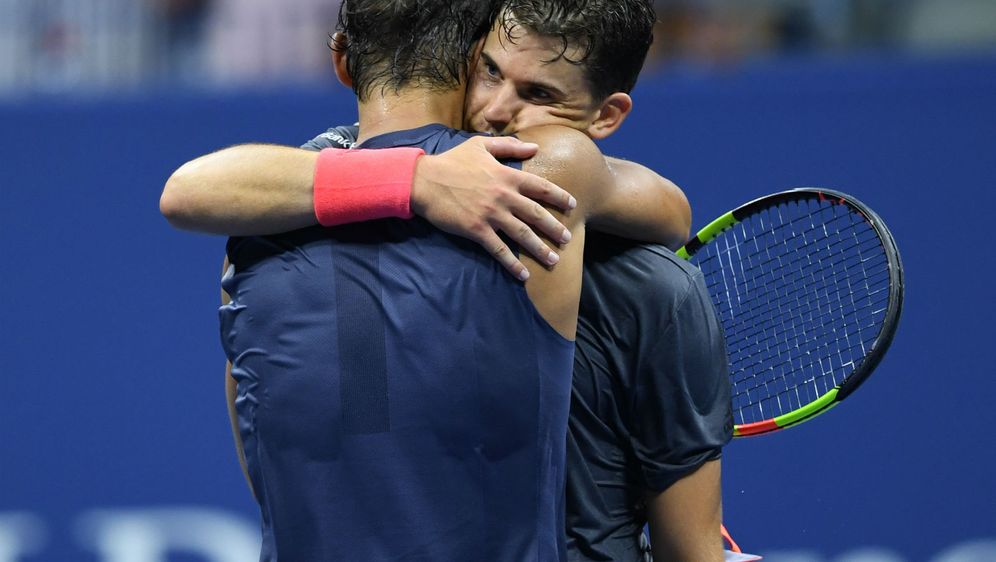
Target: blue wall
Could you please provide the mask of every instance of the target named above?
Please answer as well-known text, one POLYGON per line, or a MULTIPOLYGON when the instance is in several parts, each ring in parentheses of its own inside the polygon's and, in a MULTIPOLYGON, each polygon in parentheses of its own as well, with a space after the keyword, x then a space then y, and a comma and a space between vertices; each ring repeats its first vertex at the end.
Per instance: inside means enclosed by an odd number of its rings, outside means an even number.
MULTIPOLYGON (((992 436, 996 374, 990 350, 995 301, 989 287, 995 269, 988 195, 996 186, 996 59, 922 62, 887 59, 840 62, 784 61, 717 74, 647 77, 636 92, 637 110, 619 134, 603 144, 606 152, 644 162, 675 180, 690 196, 698 227, 733 205, 772 191, 805 184, 832 187, 854 194, 879 211, 896 236, 907 270, 906 308, 898 336, 879 370, 851 400, 821 419, 791 431, 733 443, 724 458, 725 521, 743 546, 777 561, 936 561, 996 560, 996 443, 992 436), (960 557, 949 549, 975 540, 984 558, 960 557)), ((47 99, 0 106, 0 560, 152 560, 153 546, 120 543, 124 520, 175 546, 167 560, 224 560, 225 553, 192 555, 212 549, 190 526, 228 537, 229 560, 255 535, 255 509, 234 459, 224 403, 215 310, 223 239, 172 231, 158 213, 158 196, 169 171, 191 157, 230 144, 254 140, 297 145, 331 124, 351 121, 355 112, 348 92, 319 90, 235 96, 164 94, 134 99, 74 102, 47 99)))

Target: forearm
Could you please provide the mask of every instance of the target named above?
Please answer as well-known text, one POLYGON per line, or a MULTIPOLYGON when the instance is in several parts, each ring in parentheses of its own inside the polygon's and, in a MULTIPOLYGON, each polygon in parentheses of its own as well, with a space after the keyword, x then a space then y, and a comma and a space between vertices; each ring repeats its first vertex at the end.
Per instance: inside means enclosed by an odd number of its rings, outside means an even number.
POLYGON ((160 203, 160 210, 172 225, 180 229, 235 236, 272 234, 317 225, 313 200, 313 181, 318 152, 273 145, 249 145, 230 147, 187 162, 173 173, 167 182, 160 203))
POLYGON ((564 244, 571 235, 543 204, 569 210, 577 204, 568 192, 545 180, 501 164, 498 159, 525 159, 535 154, 537 147, 510 137, 476 137, 443 154, 423 156, 406 147, 371 150, 341 150, 330 147, 320 152, 270 145, 239 145, 185 163, 169 178, 160 201, 161 212, 176 228, 233 236, 251 236, 276 234, 316 225, 331 226, 381 218, 410 218, 412 210, 444 231, 473 240, 491 252, 502 265, 521 280, 529 276, 523 265, 497 234, 502 230, 526 252, 551 265, 552 251, 537 233, 564 244))
POLYGON ((688 240, 691 226, 691 212, 687 199, 681 189, 672 182, 646 167, 634 162, 605 157, 615 181, 611 201, 600 214, 588 221, 591 229, 635 240, 662 244, 676 250, 688 240))

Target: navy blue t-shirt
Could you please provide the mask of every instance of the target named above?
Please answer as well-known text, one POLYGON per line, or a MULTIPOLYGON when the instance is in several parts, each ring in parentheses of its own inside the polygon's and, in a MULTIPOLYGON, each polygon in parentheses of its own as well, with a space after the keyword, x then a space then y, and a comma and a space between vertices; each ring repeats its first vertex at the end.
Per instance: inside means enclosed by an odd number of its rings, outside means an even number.
POLYGON ((639 538, 647 521, 644 498, 661 492, 708 461, 720 457, 722 447, 731 439, 733 425, 730 398, 729 368, 723 332, 699 270, 662 246, 639 244, 616 237, 589 231, 587 236, 574 369, 568 443, 567 531, 569 560, 635 562, 644 560, 639 538))
MULTIPOLYGON (((475 243, 446 234, 419 218, 409 220, 389 219, 330 228, 315 227, 281 235, 230 239, 227 249, 231 267, 222 284, 233 301, 221 309, 222 340, 239 388, 236 406, 250 477, 262 511, 263 561, 378 561, 383 560, 548 562, 566 557, 563 529, 565 445, 574 344, 560 336, 539 314, 523 287, 475 243)), ((437 124, 371 138, 363 147, 417 146, 436 154, 458 145, 470 136, 437 124)))
MULTIPOLYGON (((587 229, 583 281, 579 312, 567 456, 566 534, 569 560, 643 561, 640 537, 647 520, 644 497, 659 493, 706 462, 720 457, 722 448, 732 437, 732 424, 728 363, 723 333, 700 272, 665 247, 637 243, 587 229)), ((352 147, 358 132, 354 127, 333 127, 304 146, 312 149, 352 147)))

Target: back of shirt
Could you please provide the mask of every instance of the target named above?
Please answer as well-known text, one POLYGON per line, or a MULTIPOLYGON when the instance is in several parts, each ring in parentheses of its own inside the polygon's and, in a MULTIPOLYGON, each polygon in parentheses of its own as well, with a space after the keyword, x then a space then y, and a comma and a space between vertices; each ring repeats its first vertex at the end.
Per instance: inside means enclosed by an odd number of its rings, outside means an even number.
MULTIPOLYGON (((232 266, 223 283, 233 302, 221 309, 223 343, 238 383, 237 410, 249 471, 263 519, 263 560, 433 560, 546 561, 564 559, 563 518, 564 453, 573 346, 542 319, 521 285, 475 244, 446 234, 418 218, 380 220, 328 229, 317 227, 277 236, 231 239, 227 250, 232 266)), ((467 135, 436 125, 371 138, 363 147, 418 146, 433 154, 466 141, 467 135)))

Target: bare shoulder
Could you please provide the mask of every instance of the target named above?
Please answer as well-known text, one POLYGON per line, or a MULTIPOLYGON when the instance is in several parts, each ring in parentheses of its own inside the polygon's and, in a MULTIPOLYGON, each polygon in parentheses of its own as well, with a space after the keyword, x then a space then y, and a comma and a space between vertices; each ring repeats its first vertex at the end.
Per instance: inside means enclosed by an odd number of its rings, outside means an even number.
POLYGON ((599 188, 605 185, 611 178, 611 171, 605 159, 593 141, 581 131, 562 126, 543 126, 522 130, 517 135, 521 140, 538 144, 540 148, 535 156, 524 163, 524 169, 553 181, 577 197, 580 204, 590 208, 585 202, 597 196, 599 188))
POLYGON ((527 128, 517 133, 518 138, 524 141, 537 143, 541 148, 531 160, 535 166, 539 161, 554 164, 560 163, 581 164, 590 161, 594 165, 599 165, 607 168, 600 151, 591 139, 582 132, 569 127, 554 125, 527 128))

